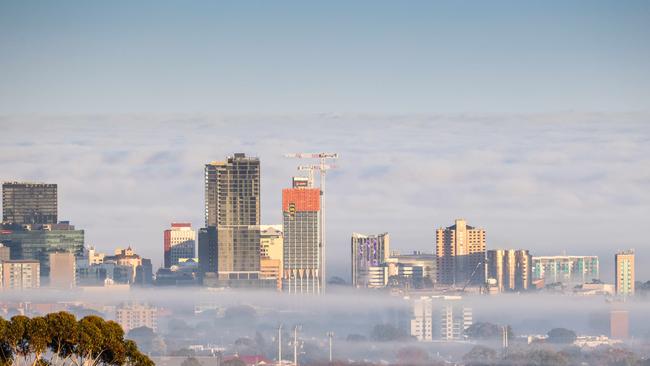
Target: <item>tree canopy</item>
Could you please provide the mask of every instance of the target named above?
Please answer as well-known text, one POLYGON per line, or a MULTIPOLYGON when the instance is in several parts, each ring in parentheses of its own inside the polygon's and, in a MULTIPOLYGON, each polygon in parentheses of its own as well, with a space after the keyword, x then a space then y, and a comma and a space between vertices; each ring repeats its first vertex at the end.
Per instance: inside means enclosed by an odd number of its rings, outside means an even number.
POLYGON ((555 328, 550 330, 547 334, 548 336, 547 340, 549 343, 560 344, 570 344, 575 341, 577 337, 575 332, 571 330, 563 328, 555 328))
POLYGON ((100 317, 91 315, 78 320, 71 314, 66 312, 50 313, 43 317, 35 317, 31 318, 20 315, 13 316, 9 321, 0 317, 0 366, 11 365, 54 365, 73 364, 79 366, 119 365, 138 366, 150 366, 155 365, 150 359, 139 351, 136 344, 132 341, 124 339, 124 333, 120 325, 112 321, 107 321, 100 317))

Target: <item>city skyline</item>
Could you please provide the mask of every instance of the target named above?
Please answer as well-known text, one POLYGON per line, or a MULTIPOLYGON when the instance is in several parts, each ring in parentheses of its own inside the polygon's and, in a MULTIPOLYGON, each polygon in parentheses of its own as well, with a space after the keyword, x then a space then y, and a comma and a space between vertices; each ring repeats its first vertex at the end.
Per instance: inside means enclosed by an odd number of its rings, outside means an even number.
MULTIPOLYGON (((594 229, 586 220, 587 217, 602 217, 605 212, 580 212, 579 215, 582 216, 579 221, 558 222, 556 217, 552 224, 559 225, 581 224, 583 232, 569 231, 565 235, 555 235, 552 231, 547 233, 542 231, 539 238, 529 237, 528 244, 515 240, 515 237, 523 233, 510 235, 504 232, 495 231, 494 227, 507 227, 508 220, 493 220, 494 214, 488 215, 485 212, 501 212, 501 215, 508 213, 508 205, 504 206, 496 203, 493 206, 486 206, 485 198, 474 195, 480 199, 482 209, 490 210, 477 214, 477 209, 467 198, 464 202, 453 202, 447 198, 446 200, 439 196, 443 201, 432 201, 431 208, 427 202, 418 202, 416 205, 412 200, 406 205, 398 199, 389 201, 384 199, 380 202, 388 204, 394 211, 395 209, 415 208, 421 213, 423 209, 430 215, 437 205, 435 216, 441 218, 439 222, 435 219, 419 219, 417 226, 408 227, 409 230, 402 231, 407 228, 395 221, 398 214, 393 215, 392 211, 387 212, 391 215, 384 215, 379 217, 375 213, 372 219, 368 215, 364 215, 365 219, 360 219, 354 211, 350 211, 350 201, 339 203, 338 200, 347 196, 346 190, 357 191, 361 186, 358 179, 364 179, 363 174, 372 176, 373 173, 384 179, 394 179, 394 175, 398 171, 418 180, 422 185, 437 190, 438 194, 446 191, 452 192, 454 189, 459 187, 466 192, 468 188, 465 183, 451 184, 448 182, 444 184, 429 181, 422 181, 422 178, 427 179, 426 177, 418 177, 414 172, 408 172, 408 169, 395 170, 398 165, 390 164, 379 165, 367 157, 361 160, 363 166, 357 170, 345 162, 348 159, 358 162, 363 151, 349 151, 344 148, 342 162, 347 164, 339 164, 341 169, 338 169, 329 175, 332 183, 329 184, 330 197, 326 197, 333 213, 329 220, 330 235, 338 240, 331 240, 328 258, 330 258, 330 270, 332 275, 337 275, 347 279, 349 270, 349 258, 338 254, 341 250, 348 250, 347 243, 349 241, 349 234, 354 231, 362 231, 361 229, 368 228, 365 231, 390 231, 395 248, 404 252, 413 250, 422 250, 432 252, 434 248, 433 238, 434 234, 434 227, 447 225, 447 222, 459 217, 470 217, 472 222, 477 222, 488 230, 487 249, 504 247, 524 247, 531 250, 531 255, 558 255, 564 251, 572 255, 599 255, 602 263, 601 277, 606 279, 613 276, 613 254, 616 250, 625 248, 636 248, 639 252, 637 260, 642 260, 644 243, 640 238, 629 238, 625 240, 625 244, 613 248, 611 242, 621 241, 620 236, 626 234, 623 231, 616 230, 616 226, 610 223, 631 217, 633 221, 635 218, 630 216, 623 217, 619 214, 621 208, 629 210, 635 206, 643 211, 643 194, 636 196, 642 200, 635 202, 632 201, 612 202, 619 209, 607 212, 609 231, 607 227, 602 227, 599 236, 590 236, 594 229), (348 220, 341 220, 339 214, 347 209, 348 220), (442 209, 441 202, 456 209, 442 209), (606 242, 603 237, 618 237, 606 242), (415 241, 412 239, 415 232, 419 238, 415 241), (573 244, 565 238, 572 237, 573 244), (461 206, 468 208, 461 210, 457 208, 461 206), (343 242, 336 237, 344 237, 343 242), (580 240, 579 244, 575 244, 576 239, 580 240), (544 251, 537 248, 546 248, 544 251), (539 240, 545 237, 545 241, 539 240), (563 237, 563 241, 558 238, 563 237), (399 240, 400 235, 403 239, 399 240)), ((273 146, 278 155, 263 154, 269 158, 262 158, 262 224, 275 224, 273 216, 278 216, 270 202, 277 201, 277 211, 280 211, 280 190, 289 181, 289 177, 296 174, 295 163, 288 159, 284 159, 280 152, 305 150, 304 144, 294 148, 273 146), (268 187, 278 187, 276 192, 268 187)), ((94 245, 102 250, 111 252, 112 247, 132 245, 147 258, 151 258, 156 267, 162 263, 160 249, 160 231, 162 228, 157 228, 154 236, 144 235, 138 227, 137 233, 133 233, 133 240, 127 243, 115 239, 114 231, 110 231, 110 235, 101 232, 104 228, 110 228, 95 221, 94 225, 101 224, 92 228, 92 220, 89 221, 93 216, 80 216, 86 219, 85 222, 75 222, 78 227, 83 227, 87 231, 87 244, 94 245), (94 238, 105 236, 101 242, 94 238)), ((198 205, 202 207, 203 195, 202 184, 202 172, 190 179, 189 176, 178 175, 171 172, 179 167, 176 164, 189 165, 189 161, 182 163, 168 153, 159 152, 154 154, 154 158, 141 163, 139 167, 130 167, 136 169, 131 172, 145 179, 154 173, 153 167, 163 167, 168 172, 164 175, 187 189, 177 192, 181 195, 198 196, 199 199, 198 205), (140 169, 147 169, 141 172, 140 169)), ((572 188, 571 190, 554 189, 551 195, 556 201, 554 203, 561 204, 564 209, 570 208, 573 211, 580 207, 570 207, 576 205, 576 198, 584 200, 584 204, 602 203, 604 197, 596 197, 595 195, 587 195, 584 190, 608 188, 602 184, 615 177, 612 176, 602 176, 591 183, 589 180, 571 182, 571 179, 579 178, 578 173, 571 177, 564 177, 565 188, 572 188), (577 194, 574 189, 582 188, 581 196, 574 196, 574 201, 562 202, 562 198, 577 194), (570 183, 576 184, 571 187, 570 183), (594 202, 594 198, 599 198, 594 202)), ((519 162, 496 161, 500 164, 505 164, 510 169, 516 168, 521 170, 523 164, 531 167, 540 166, 551 175, 556 169, 566 172, 570 159, 589 161, 590 156, 575 156, 567 152, 563 154, 556 154, 544 150, 545 146, 534 147, 529 156, 521 156, 517 158, 522 160, 519 162), (535 159, 544 159, 545 154, 548 161, 530 161, 532 155, 535 159), (562 164, 552 165, 553 160, 562 164)), ((187 203, 193 201, 192 199, 184 200, 182 204, 176 204, 174 208, 170 206, 158 214, 163 213, 170 216, 164 218, 164 227, 173 221, 192 221, 194 227, 201 227, 203 224, 201 219, 196 217, 202 214, 202 208, 191 207, 187 203), (195 220, 187 220, 187 217, 195 217, 195 220)), ((94 159, 100 158, 105 167, 114 171, 115 168, 131 160, 137 159, 139 152, 127 150, 111 154, 111 146, 107 146, 108 150, 94 159)), ((606 161, 598 163, 608 170, 623 172, 624 166, 620 166, 616 159, 619 159, 625 164, 635 164, 632 161, 626 162, 625 156, 631 156, 632 153, 642 153, 646 148, 628 141, 628 149, 624 155, 619 151, 611 157, 609 153, 603 155, 611 160, 611 164, 606 161)), ((623 140, 631 140, 628 134, 633 132, 645 132, 639 122, 630 121, 618 134, 612 134, 608 144, 612 146, 620 145, 623 140)), ((370 181, 364 181, 363 187, 369 188, 368 193, 373 193, 367 197, 367 202, 378 206, 376 192, 385 192, 384 197, 396 198, 395 193, 401 193, 403 198, 404 194, 398 190, 386 190, 386 185, 374 184, 370 181)), ((69 195, 69 185, 60 183, 58 179, 60 194, 66 198, 59 199, 59 205, 61 207, 59 215, 62 221, 78 215, 70 215, 65 207, 70 207, 70 200, 74 201, 79 198, 73 194, 69 195)), ((553 144, 560 145, 572 142, 557 137, 557 132, 551 123, 546 121, 531 124, 540 131, 546 133, 539 136, 539 140, 545 137, 553 137, 559 141, 553 141, 553 144)), ((546 182, 540 181, 537 186, 525 186, 519 188, 528 188, 533 190, 532 192, 517 190, 514 192, 517 198, 528 197, 530 199, 535 190, 539 191, 553 181, 552 179, 546 182)), ((606 131, 610 125, 586 122, 582 124, 573 122, 554 122, 566 127, 575 129, 584 129, 586 126, 599 127, 606 131)), ((384 132, 382 137, 396 131, 402 134, 405 132, 418 131, 418 124, 412 123, 410 126, 400 126, 399 129, 384 121, 384 126, 391 131, 389 133, 384 132)), ((504 178, 523 179, 524 182, 531 185, 530 176, 520 177, 515 170, 510 177, 495 176, 499 183, 490 188, 490 185, 485 186, 493 190, 502 183, 504 178)), ((126 192, 123 192, 144 207, 152 203, 143 200, 143 197, 148 197, 157 203, 163 202, 150 196, 150 193, 143 193, 144 196, 135 197, 126 192)), ((499 199, 507 198, 509 205, 517 204, 524 208, 526 202, 517 202, 508 191, 499 191, 499 199)), ((412 167, 423 162, 416 152, 400 151, 396 155, 407 156, 414 159, 412 167)), ((464 156, 463 160, 470 163, 476 168, 485 170, 475 162, 468 161, 467 158, 480 159, 475 150, 469 156, 464 156)), ((164 187, 164 181, 157 181, 156 184, 146 184, 150 192, 164 187)), ((515 126, 504 122, 494 122, 492 127, 499 127, 503 132, 505 129, 515 126)), ((454 169, 453 166, 447 166, 447 174, 468 174, 462 171, 464 169, 454 169)), ((549 220, 534 208, 526 213, 530 215, 535 214, 535 218, 549 220)), ((630 188, 643 187, 643 181, 625 182, 630 188)), ((63 147, 63 150, 85 149, 83 146, 68 144, 63 147)), ((233 150, 222 155, 211 154, 211 158, 207 160, 223 159, 223 157, 232 154, 233 150)), ((538 223, 523 223, 531 226, 523 226, 527 231, 539 227, 538 223)), ((123 222, 118 220, 120 230, 135 230, 136 227, 128 228, 123 225, 123 222)), ((142 227, 147 227, 148 233, 151 229, 150 224, 146 224, 147 216, 138 216, 144 219, 142 227)), ((152 123, 141 130, 155 129, 155 126, 160 126, 160 123, 152 123)), ((583 141, 581 149, 587 148, 594 143, 590 141, 583 141)), ((331 118, 335 130, 337 127, 336 122, 343 125, 344 121, 338 121, 337 118, 331 118)), ((640 171, 624 173, 642 177, 644 173, 640 171)), ((453 153, 446 153, 449 163, 454 162, 453 153)), ((171 203, 174 202, 174 192, 170 191, 167 194, 171 203)), ((358 198, 354 200, 355 204, 364 204, 365 199, 358 198)), ((481 127, 470 122, 458 122, 467 126, 481 127)), ((184 147, 191 152, 197 145, 190 144, 184 147)), ((96 186, 93 193, 103 196, 106 192, 98 191, 96 186)), ((597 130, 583 137, 595 138, 597 130)), ((108 202, 106 199, 103 204, 111 205, 121 202, 118 198, 117 202, 108 202)), ((639 279, 644 277, 643 268, 639 268, 639 279)), ((41 160, 30 162, 42 168, 41 160)), ((376 157, 380 152, 370 150, 364 153, 373 153, 376 157)), ((526 216, 517 215, 516 219, 521 222, 526 216)), ((621 191, 619 198, 632 193, 621 191)), ((645 134, 635 138, 640 142, 645 138, 645 134)), ((422 138, 413 138, 414 143, 421 143, 422 138)), ((43 180, 44 174, 37 178, 32 178, 28 180, 43 180)), ((406 187, 419 188, 411 182, 406 187)), ((436 165, 446 163, 438 158, 436 165)), ((420 126, 420 129, 430 127, 426 124, 420 126)), ((80 205, 76 209, 92 208, 91 207, 83 207, 80 205)), ((528 128, 524 128, 517 132, 520 134, 528 128)), ((69 175, 60 179, 67 180, 70 179, 69 175)), ((400 165, 409 159, 401 159, 400 165)), ((201 169, 203 163, 195 164, 201 169)), ((261 145, 268 141, 261 139, 261 145)), ((25 166, 17 167, 18 170, 24 169, 25 166)), ((112 191, 110 186, 102 187, 112 191)), ((244 127, 240 132, 249 131, 244 127)), ((58 172, 60 169, 53 169, 52 172, 58 172)), ((442 135, 444 128, 438 130, 442 135)), ((12 177, 8 180, 15 180, 17 177, 12 177)), ((141 214, 147 211, 137 210, 141 214)), ((441 122, 438 122, 440 128, 443 127, 441 122)), ((558 182, 556 177, 549 176, 558 182)), ((546 227, 549 231, 553 226, 546 227)), ((101 214, 106 211, 101 211, 96 213, 101 214)), ((515 227, 513 233, 518 233, 515 227)), ((126 126, 117 126, 124 129, 126 126)), ((411 200, 410 195, 405 196, 411 200)), ((566 217, 566 212, 561 214, 566 217)), ((647 159, 645 155, 641 159, 647 159)), ((505 183, 513 184, 512 181, 505 183)), ((383 156, 390 160, 390 157, 383 156)), ((487 172, 494 175, 494 172, 487 172)), ((77 188, 84 188, 76 185, 77 188)), ((460 150, 465 145, 459 147, 460 150)), ((500 158, 505 159, 505 155, 500 158)), ((493 155, 492 158, 499 155, 493 155)), ((608 197, 612 199, 617 197, 608 197)), ((643 216, 638 217, 641 220, 643 216)), ((579 173, 581 176, 584 172, 579 173)))

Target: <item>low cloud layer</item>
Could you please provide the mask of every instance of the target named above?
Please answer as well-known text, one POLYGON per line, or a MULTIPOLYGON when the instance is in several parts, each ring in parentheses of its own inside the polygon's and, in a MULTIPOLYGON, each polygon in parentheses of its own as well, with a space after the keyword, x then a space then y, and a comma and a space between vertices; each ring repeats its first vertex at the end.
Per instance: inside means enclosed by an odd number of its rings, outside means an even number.
MULTIPOLYGON (((650 214, 650 114, 586 114, 568 113, 535 115, 433 116, 312 115, 238 116, 100 116, 0 117, 0 181, 26 180, 59 183, 60 217, 86 230, 86 242, 108 252, 114 247, 131 245, 158 265, 162 262, 162 231, 173 221, 191 221, 196 229, 203 224, 203 164, 239 151, 260 157, 262 166, 262 220, 264 224, 281 223, 281 188, 287 187, 299 161, 282 157, 287 152, 331 151, 340 153, 337 169, 328 174, 326 198, 330 275, 349 276, 349 237, 352 232, 375 233, 389 231, 393 249, 433 251, 434 228, 451 225, 456 217, 464 217, 472 225, 486 228, 489 247, 528 248, 534 254, 600 254, 602 278, 611 283, 614 252, 618 249, 637 248, 637 264, 650 261, 650 242, 644 233, 650 214)), ((638 279, 650 278, 648 267, 638 265, 638 279)))

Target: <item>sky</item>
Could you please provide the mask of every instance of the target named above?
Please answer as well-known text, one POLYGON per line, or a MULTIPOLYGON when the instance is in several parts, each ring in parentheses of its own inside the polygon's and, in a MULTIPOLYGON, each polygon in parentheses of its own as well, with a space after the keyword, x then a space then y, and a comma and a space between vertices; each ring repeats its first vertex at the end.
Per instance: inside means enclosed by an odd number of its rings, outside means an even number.
MULTIPOLYGON (((373 233, 390 232, 394 249, 433 251, 434 228, 451 225, 459 217, 487 230, 488 247, 527 248, 534 254, 600 254, 603 278, 611 278, 613 254, 617 249, 636 248, 639 263, 650 262, 650 242, 642 234, 650 216, 650 41, 650 3, 643 1, 607 1, 487 2, 441 1, 218 2, 212 1, 165 2, 0 1, 0 180, 32 180, 59 183, 60 217, 86 230, 87 243, 104 250, 130 245, 159 264, 162 259, 162 231, 173 221, 191 221, 197 229, 203 222, 203 164, 238 151, 261 157, 262 165, 262 223, 280 223, 280 189, 287 186, 298 162, 281 157, 286 152, 331 151, 341 153, 337 169, 328 176, 327 207, 330 273, 349 277, 349 238, 352 232, 373 233)), ((650 270, 639 264, 639 277, 650 280, 650 270)))

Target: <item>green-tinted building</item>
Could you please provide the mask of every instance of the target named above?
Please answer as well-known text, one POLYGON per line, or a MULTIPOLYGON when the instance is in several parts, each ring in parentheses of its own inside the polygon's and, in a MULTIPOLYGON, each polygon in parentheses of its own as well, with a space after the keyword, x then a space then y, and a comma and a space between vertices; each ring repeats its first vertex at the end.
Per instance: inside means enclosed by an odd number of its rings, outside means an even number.
POLYGON ((31 259, 40 261, 41 277, 48 277, 50 268, 49 263, 49 254, 56 252, 72 252, 78 257, 82 255, 84 246, 84 230, 76 230, 74 226, 65 221, 58 224, 46 225, 5 226, 0 232, 0 242, 9 247, 11 259, 18 260, 24 260, 31 259))
POLYGON ((532 267, 533 279, 544 279, 546 284, 554 283, 575 284, 579 284, 588 283, 599 279, 599 261, 597 256, 538 256, 532 258, 533 266, 532 267))

